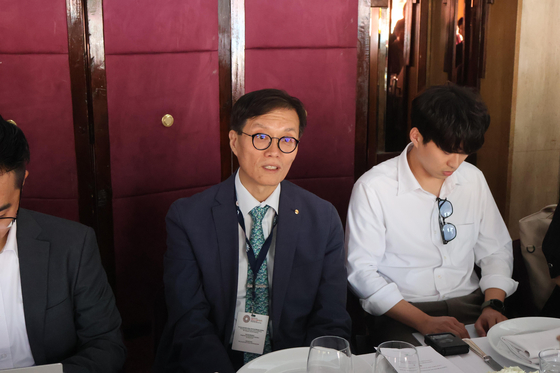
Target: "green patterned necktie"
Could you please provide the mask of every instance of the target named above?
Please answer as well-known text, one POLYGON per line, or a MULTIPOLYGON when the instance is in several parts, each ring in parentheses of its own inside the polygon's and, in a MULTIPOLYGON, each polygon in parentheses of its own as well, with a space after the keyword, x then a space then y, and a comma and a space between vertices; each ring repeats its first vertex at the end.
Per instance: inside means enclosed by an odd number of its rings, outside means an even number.
MULTIPOLYGON (((251 312, 262 315, 269 315, 269 293, 268 278, 267 261, 265 258, 257 274, 256 283, 255 300, 252 295, 253 277, 254 275, 250 265, 248 266, 247 285, 247 290, 245 312, 251 312)), ((261 249, 265 241, 262 225, 262 221, 268 209, 268 205, 264 207, 257 206, 249 212, 253 222, 249 240, 254 252, 255 258, 259 255, 261 249)), ((265 343, 263 354, 271 352, 270 333, 269 328, 267 328, 265 343)), ((244 364, 262 355, 252 353, 244 352, 244 364)))

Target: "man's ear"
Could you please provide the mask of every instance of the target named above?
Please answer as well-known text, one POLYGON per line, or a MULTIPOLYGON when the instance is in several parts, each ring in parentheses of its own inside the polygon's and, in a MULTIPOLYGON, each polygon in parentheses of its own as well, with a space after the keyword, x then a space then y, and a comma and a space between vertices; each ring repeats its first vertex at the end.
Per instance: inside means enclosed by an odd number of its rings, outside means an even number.
POLYGON ((237 156, 238 154, 237 149, 238 141, 239 137, 236 131, 230 129, 229 136, 230 147, 233 153, 237 156))
POLYGON ((25 186, 25 182, 29 174, 29 172, 27 169, 25 172, 24 178, 22 184, 22 188, 23 186, 24 184, 25 186))
POLYGON ((423 142, 423 138, 419 131, 416 127, 413 127, 410 132, 410 139, 416 148, 417 147, 423 142))

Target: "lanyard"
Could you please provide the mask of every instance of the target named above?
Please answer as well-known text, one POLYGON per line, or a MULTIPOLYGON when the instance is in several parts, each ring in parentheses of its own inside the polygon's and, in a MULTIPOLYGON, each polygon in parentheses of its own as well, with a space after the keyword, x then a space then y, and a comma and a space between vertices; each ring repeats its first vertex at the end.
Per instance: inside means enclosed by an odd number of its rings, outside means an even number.
MULTIPOLYGON (((271 231, 268 237, 265 241, 257 257, 256 258, 251 244, 247 237, 245 227, 243 215, 236 200, 237 217, 239 224, 243 230, 247 247, 246 251, 251 269, 253 273, 252 290, 251 292, 253 300, 252 304, 254 308, 254 305, 256 297, 256 281, 257 275, 266 257, 272 242, 273 235, 274 229, 277 223, 277 217, 275 217, 271 231)), ((251 312, 253 313, 253 309, 251 312)))

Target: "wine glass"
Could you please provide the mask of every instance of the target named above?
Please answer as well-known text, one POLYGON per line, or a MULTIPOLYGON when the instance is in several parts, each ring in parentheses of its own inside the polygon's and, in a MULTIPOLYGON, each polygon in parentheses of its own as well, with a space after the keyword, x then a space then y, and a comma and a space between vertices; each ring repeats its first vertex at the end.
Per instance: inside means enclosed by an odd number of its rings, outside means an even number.
POLYGON ((398 341, 389 341, 380 344, 377 348, 374 364, 374 373, 407 372, 420 373, 420 366, 418 354, 416 348, 410 343, 398 341))
POLYGON ((549 349, 539 352, 539 363, 540 373, 560 373, 560 349, 549 349))
POLYGON ((307 373, 352 373, 352 357, 348 341, 343 338, 334 336, 322 336, 314 339, 311 343, 307 363, 307 373))

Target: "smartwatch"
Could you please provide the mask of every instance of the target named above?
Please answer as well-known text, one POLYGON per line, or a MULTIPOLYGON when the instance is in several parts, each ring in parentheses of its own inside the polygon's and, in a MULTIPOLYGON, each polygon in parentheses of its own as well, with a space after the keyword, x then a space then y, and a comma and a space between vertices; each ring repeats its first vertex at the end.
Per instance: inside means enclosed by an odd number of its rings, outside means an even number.
POLYGON ((485 301, 481 306, 481 310, 482 310, 487 307, 491 307, 493 309, 498 311, 503 314, 504 314, 505 310, 505 307, 503 302, 497 299, 492 299, 485 301))

